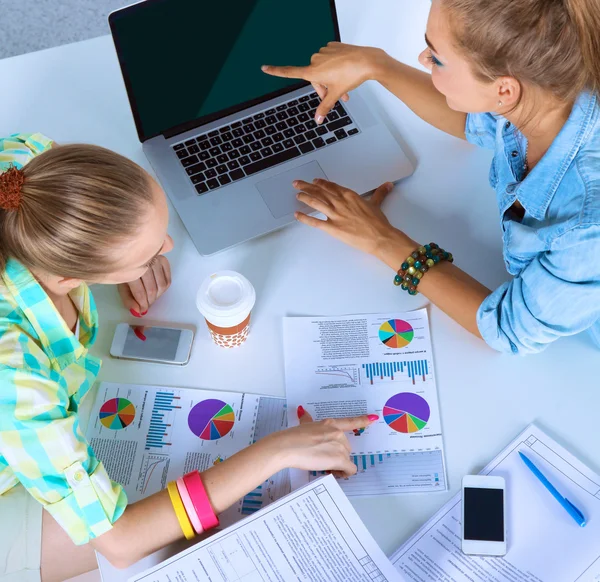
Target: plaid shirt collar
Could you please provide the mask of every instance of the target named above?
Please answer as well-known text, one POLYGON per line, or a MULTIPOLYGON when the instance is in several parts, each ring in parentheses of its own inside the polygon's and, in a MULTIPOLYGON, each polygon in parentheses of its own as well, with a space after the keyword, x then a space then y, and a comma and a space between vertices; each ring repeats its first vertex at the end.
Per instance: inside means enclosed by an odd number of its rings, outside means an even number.
POLYGON ((87 354, 88 350, 96 340, 98 325, 98 314, 92 294, 85 283, 68 293, 79 313, 80 332, 78 339, 71 331, 47 294, 28 269, 15 259, 9 259, 2 277, 8 291, 23 312, 23 316, 30 324, 37 337, 54 368, 60 371, 87 354))

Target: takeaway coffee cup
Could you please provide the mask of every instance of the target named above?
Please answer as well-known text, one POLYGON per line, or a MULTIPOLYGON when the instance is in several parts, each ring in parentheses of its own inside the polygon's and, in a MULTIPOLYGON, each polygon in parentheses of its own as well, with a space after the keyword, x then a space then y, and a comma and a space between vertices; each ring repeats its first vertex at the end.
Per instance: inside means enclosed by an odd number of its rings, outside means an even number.
POLYGON ((250 315, 256 299, 255 291, 251 283, 242 275, 233 271, 221 271, 211 275, 202 283, 197 296, 197 307, 205 319, 213 340, 218 346, 230 348, 240 346, 246 339, 249 333, 250 315))

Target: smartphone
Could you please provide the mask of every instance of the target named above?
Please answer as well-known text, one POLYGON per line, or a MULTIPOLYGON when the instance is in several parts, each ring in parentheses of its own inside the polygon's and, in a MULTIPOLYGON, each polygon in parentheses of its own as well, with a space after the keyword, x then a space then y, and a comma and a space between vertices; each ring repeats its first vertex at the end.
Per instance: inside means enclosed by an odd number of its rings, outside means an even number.
POLYGON ((191 329, 185 329, 165 327, 130 325, 126 323, 122 323, 117 326, 110 350, 111 357, 169 364, 186 365, 189 360, 194 334, 191 329))
POLYGON ((505 491, 506 487, 504 477, 474 475, 464 477, 462 483, 462 549, 465 554, 473 555, 504 556, 507 550, 505 511, 505 491))

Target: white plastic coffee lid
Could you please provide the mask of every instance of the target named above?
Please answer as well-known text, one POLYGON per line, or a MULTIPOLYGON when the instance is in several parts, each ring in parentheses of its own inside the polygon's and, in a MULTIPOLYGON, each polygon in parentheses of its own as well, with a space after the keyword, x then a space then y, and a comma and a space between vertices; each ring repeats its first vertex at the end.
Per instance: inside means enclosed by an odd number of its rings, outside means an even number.
POLYGON ((219 271, 206 278, 200 287, 197 297, 197 307, 208 320, 212 317, 221 318, 234 318, 239 315, 245 318, 254 306, 256 296, 254 288, 248 279, 239 273, 232 271, 219 271))

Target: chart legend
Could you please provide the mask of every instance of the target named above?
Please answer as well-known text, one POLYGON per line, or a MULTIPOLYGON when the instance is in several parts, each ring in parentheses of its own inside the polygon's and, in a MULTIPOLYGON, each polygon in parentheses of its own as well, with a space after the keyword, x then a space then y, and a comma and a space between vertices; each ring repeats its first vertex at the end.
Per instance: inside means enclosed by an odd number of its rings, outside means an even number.
POLYGON ((398 362, 379 362, 366 364, 362 364, 366 376, 369 380, 372 386, 376 380, 385 381, 393 381, 398 379, 400 375, 405 375, 407 379, 411 379, 413 386, 416 382, 417 378, 425 382, 429 373, 429 365, 426 359, 421 360, 398 362))
POLYGON ((171 431, 173 412, 181 408, 180 403, 180 398, 172 392, 158 391, 156 394, 154 404, 152 410, 150 423, 145 446, 146 450, 153 448, 162 448, 170 446, 169 435, 171 431), (171 420, 171 422, 166 421, 171 420))
POLYGON ((202 440, 216 440, 225 436, 231 431, 235 423, 235 413, 230 405, 218 399, 209 399, 198 403, 191 410, 188 417, 188 425, 191 431, 202 440))
POLYGON ((134 405, 128 400, 124 398, 112 398, 104 403, 101 407, 99 413, 99 419, 103 426, 112 430, 120 430, 130 425, 135 418, 136 409, 134 405))
POLYGON ((407 392, 397 394, 388 399, 383 409, 384 420, 393 430, 403 433, 412 433, 420 431, 426 426, 431 414, 429 405, 425 399, 416 394, 407 392))
POLYGON ((403 348, 409 345, 414 336, 414 331, 411 325, 406 321, 399 319, 391 319, 382 324, 379 329, 379 338, 381 342, 389 348, 403 348))

